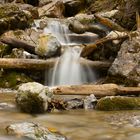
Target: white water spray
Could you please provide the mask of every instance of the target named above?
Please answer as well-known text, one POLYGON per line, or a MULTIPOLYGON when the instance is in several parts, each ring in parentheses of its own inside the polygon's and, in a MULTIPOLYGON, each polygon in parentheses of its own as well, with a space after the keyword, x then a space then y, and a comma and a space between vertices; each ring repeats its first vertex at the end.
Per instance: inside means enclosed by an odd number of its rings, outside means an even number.
POLYGON ((64 52, 58 60, 53 68, 53 70, 50 70, 49 74, 47 76, 46 84, 50 86, 63 85, 78 85, 95 81, 95 77, 94 73, 90 68, 89 66, 84 66, 79 63, 80 55, 82 50, 83 49, 78 46, 72 47, 68 46, 74 44, 79 44, 79 41, 78 43, 74 42, 74 43, 70 41, 68 34, 71 33, 66 25, 61 23, 60 22, 56 20, 57 21, 51 21, 48 25, 44 30, 44 33, 48 34, 49 33, 56 37, 61 44, 61 45, 65 45, 64 52))

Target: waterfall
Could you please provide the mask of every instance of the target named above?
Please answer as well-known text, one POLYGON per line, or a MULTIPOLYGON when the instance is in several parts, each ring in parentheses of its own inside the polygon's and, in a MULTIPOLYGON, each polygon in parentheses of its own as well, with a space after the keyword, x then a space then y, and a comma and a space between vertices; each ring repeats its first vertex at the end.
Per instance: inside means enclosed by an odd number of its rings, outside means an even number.
POLYGON ((51 34, 50 33, 57 38, 57 40, 62 44, 60 45, 66 46, 62 49, 64 49, 63 53, 57 61, 52 69, 51 68, 47 74, 46 82, 45 84, 50 86, 65 85, 78 85, 91 82, 94 82, 96 78, 94 73, 88 65, 86 67, 84 64, 84 66, 79 63, 80 55, 82 51, 82 48, 78 46, 79 42, 71 42, 69 37, 68 34, 73 34, 75 33, 71 33, 66 25, 56 20, 55 21, 51 21, 48 25, 44 30, 44 33, 49 34, 47 33, 51 34), (75 44, 74 48, 69 46, 72 45, 75 44))

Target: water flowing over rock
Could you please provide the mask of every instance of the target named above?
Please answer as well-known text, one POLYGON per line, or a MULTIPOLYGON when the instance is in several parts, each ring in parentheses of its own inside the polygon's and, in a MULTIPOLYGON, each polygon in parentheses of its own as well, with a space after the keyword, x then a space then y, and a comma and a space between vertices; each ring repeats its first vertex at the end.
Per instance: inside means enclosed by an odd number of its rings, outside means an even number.
POLYGON ((23 111, 29 113, 41 113, 47 111, 48 107, 48 104, 51 100, 52 93, 51 92, 48 88, 38 83, 34 82, 28 82, 30 83, 26 83, 19 86, 18 90, 18 94, 16 96, 16 102, 19 108, 23 111))
POLYGON ((140 32, 138 31, 131 34, 131 40, 127 40, 121 45, 121 49, 120 50, 117 57, 113 63, 110 69, 109 70, 109 75, 111 79, 112 76, 112 81, 122 83, 128 85, 136 85, 140 83, 140 42, 140 32))
POLYGON ((56 63, 54 67, 54 69, 52 75, 52 79, 48 79, 50 80, 49 83, 51 86, 60 85, 77 85, 89 82, 93 82, 95 79, 94 73, 93 72, 88 66, 82 67, 78 61, 80 57, 80 54, 82 50, 79 46, 72 48, 73 47, 68 47, 60 58, 56 63))
POLYGON ((46 128, 34 123, 28 122, 21 122, 23 123, 18 123, 12 124, 8 126, 7 127, 6 129, 8 134, 13 135, 15 135, 21 137, 34 140, 66 140, 66 136, 65 138, 63 135, 56 133, 52 133, 54 132, 48 131, 50 130, 46 128))

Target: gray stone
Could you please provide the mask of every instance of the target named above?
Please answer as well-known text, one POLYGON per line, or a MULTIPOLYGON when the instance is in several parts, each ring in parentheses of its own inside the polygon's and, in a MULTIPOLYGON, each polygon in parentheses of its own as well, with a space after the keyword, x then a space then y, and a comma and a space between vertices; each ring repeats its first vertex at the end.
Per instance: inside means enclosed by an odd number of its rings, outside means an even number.
POLYGON ((8 30, 13 29, 24 29, 30 26, 33 21, 33 20, 36 16, 37 19, 36 13, 38 13, 37 10, 33 10, 35 9, 31 6, 32 7, 25 5, 27 6, 23 5, 15 4, 7 3, 9 4, 1 4, 0 7, 0 29, 1 27, 0 34, 1 34, 8 30))
POLYGON ((64 10, 65 8, 63 2, 58 0, 56 0, 49 3, 50 4, 45 5, 42 7, 41 7, 38 9, 39 15, 41 18, 44 17, 58 18, 62 18, 63 16, 64 10))
POLYGON ((95 96, 93 95, 95 94, 91 94, 91 95, 86 97, 84 100, 84 109, 87 109, 85 110, 90 109, 94 109, 97 102, 97 100, 95 96))
POLYGON ((113 63, 110 69, 109 70, 109 74, 110 78, 113 77, 111 78, 115 77, 114 79, 115 81, 120 81, 120 83, 125 83, 127 85, 138 85, 138 84, 140 81, 140 32, 138 31, 136 32, 135 32, 130 35, 131 37, 131 39, 124 41, 124 42, 121 46, 121 48, 119 52, 117 57, 113 63), (116 80, 115 79, 116 77, 116 80))
POLYGON ((29 113, 42 113, 48 110, 48 106, 49 102, 51 102, 52 93, 51 92, 49 88, 42 85, 38 83, 34 82, 31 82, 23 84, 18 87, 18 94, 16 96, 16 102, 18 107, 23 111, 29 113))
POLYGON ((57 37, 55 37, 50 34, 47 35, 44 34, 40 35, 40 36, 38 40, 38 44, 35 51, 37 52, 35 53, 41 56, 50 57, 55 56, 59 54, 60 54, 61 45, 60 44, 56 38, 57 37))
POLYGON ((55 133, 54 133, 50 131, 46 128, 34 123, 28 122, 21 122, 23 123, 18 123, 12 124, 8 126, 7 127, 6 129, 8 134, 13 135, 15 135, 28 138, 34 140, 66 140, 66 137, 63 136, 59 134, 55 133))

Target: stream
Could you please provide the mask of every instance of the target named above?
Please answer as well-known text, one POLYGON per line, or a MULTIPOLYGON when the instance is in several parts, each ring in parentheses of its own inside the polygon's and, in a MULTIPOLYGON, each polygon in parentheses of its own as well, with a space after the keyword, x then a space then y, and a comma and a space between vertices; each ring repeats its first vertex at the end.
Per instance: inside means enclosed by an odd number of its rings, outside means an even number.
MULTIPOLYGON (((15 139, 15 137, 7 136, 5 128, 10 124, 16 122, 33 122, 38 123, 55 131, 57 130, 68 138, 68 140, 139 140, 140 138, 140 128, 136 126, 132 122, 131 118, 133 118, 137 116, 139 117, 140 115, 140 111, 112 111, 104 112, 104 111, 86 110, 88 111, 82 110, 60 111, 60 112, 47 113, 38 115, 33 115, 21 113, 19 110, 11 107, 10 109, 1 109, 0 112, 0 140, 22 140, 24 140, 18 137, 15 139)), ((14 94, 10 93, 6 94, 0 94, 0 102, 4 102, 12 104, 14 104, 14 94)), ((26 140, 28 139, 23 139, 26 140)))

